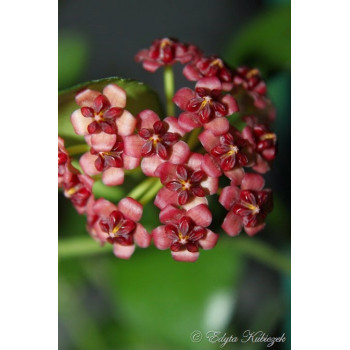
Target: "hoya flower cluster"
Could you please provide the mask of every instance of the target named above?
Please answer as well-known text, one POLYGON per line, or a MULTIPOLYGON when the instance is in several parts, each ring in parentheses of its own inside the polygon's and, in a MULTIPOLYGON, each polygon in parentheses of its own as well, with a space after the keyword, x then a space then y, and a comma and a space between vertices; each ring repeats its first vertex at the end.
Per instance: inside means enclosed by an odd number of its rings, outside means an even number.
POLYGON ((218 203, 228 211, 220 227, 229 235, 236 236, 243 230, 252 236, 264 228, 266 215, 272 210, 272 192, 264 187, 264 179, 261 174, 267 173, 276 154, 276 136, 269 127, 274 118, 274 109, 266 94, 266 86, 258 70, 246 67, 230 68, 217 56, 206 57, 196 46, 181 43, 174 39, 165 38, 154 41, 150 48, 142 50, 136 55, 136 61, 141 62, 146 70, 153 72, 162 66, 168 68, 177 63, 184 64, 183 75, 195 86, 180 88, 171 98, 180 111, 179 115, 159 116, 149 108, 134 116, 126 109, 127 93, 117 84, 109 84, 101 91, 86 89, 76 95, 77 110, 70 116, 75 133, 84 137, 90 151, 81 156, 79 161, 82 173, 72 165, 71 158, 64 145, 64 140, 59 137, 58 146, 58 183, 79 213, 87 215, 87 231, 102 245, 106 243, 112 244, 117 257, 127 259, 133 254, 136 245, 147 248, 152 242, 159 249, 169 249, 174 259, 180 261, 196 261, 201 249, 211 249, 216 245, 219 235, 211 230, 212 214, 208 205, 208 197, 217 194, 218 203), (138 167, 147 177, 160 179, 162 186, 155 195, 152 203, 160 209, 159 218, 161 225, 148 232, 140 222, 143 212, 143 205, 133 197, 122 198, 117 204, 103 198, 95 199, 92 189, 95 176, 100 174, 105 186, 123 186, 125 174, 138 167))

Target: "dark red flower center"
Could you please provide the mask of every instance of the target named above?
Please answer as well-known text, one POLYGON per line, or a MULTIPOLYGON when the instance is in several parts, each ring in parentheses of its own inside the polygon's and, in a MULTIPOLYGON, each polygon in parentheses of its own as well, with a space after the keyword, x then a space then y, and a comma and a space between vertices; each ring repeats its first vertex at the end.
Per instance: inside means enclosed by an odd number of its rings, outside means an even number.
POLYGON ((189 100, 187 104, 187 111, 193 113, 197 114, 201 123, 205 124, 217 117, 222 117, 226 116, 228 112, 228 108, 226 104, 221 101, 222 97, 221 90, 211 90, 203 88, 196 88, 196 97, 189 100))
POLYGON ((259 191, 246 190, 242 190, 240 196, 240 201, 234 205, 232 209, 234 214, 242 217, 244 226, 250 227, 254 227, 262 223, 266 217, 268 213, 272 210, 272 196, 271 192, 267 190, 259 191))
POLYGON ((196 226, 190 217, 184 216, 180 219, 178 224, 169 224, 165 226, 165 233, 171 238, 173 242, 170 249, 175 252, 181 251, 186 249, 191 252, 198 252, 199 248, 199 242, 206 234, 207 230, 201 226, 196 226))
POLYGON ((232 80, 232 74, 229 68, 225 66, 224 62, 219 58, 215 57, 212 57, 208 58, 203 58, 199 60, 198 61, 196 65, 198 69, 203 76, 213 77, 214 76, 218 77, 221 81, 227 82, 231 82, 232 80))
POLYGON ((271 132, 265 125, 261 124, 262 125, 258 125, 254 126, 253 130, 253 134, 256 144, 256 149, 258 152, 262 154, 262 156, 268 160, 272 160, 275 158, 276 154, 276 147, 277 139, 276 134, 271 132))
POLYGON ((153 130, 143 128, 139 131, 139 135, 142 139, 146 141, 142 146, 141 153, 143 157, 148 157, 157 154, 160 158, 164 160, 168 158, 168 154, 169 148, 176 143, 179 139, 179 135, 175 133, 167 132, 168 126, 166 122, 158 121, 153 124, 153 130))
POLYGON ((92 148, 90 149, 91 154, 98 155, 97 159, 95 161, 95 166, 98 171, 104 171, 112 167, 118 168, 122 168, 123 166, 123 160, 122 156, 124 149, 124 147, 123 142, 117 141, 111 150, 107 152, 98 152, 92 148))
POLYGON ((192 171, 187 169, 186 166, 178 165, 176 170, 176 174, 177 178, 173 180, 166 183, 166 188, 174 192, 178 192, 178 201, 179 205, 184 205, 194 196, 201 197, 205 197, 206 193, 200 183, 205 177, 205 173, 201 170, 192 171))
POLYGON ((265 95, 266 93, 266 86, 261 77, 259 70, 255 68, 251 69, 247 67, 239 67, 236 72, 236 74, 234 78, 234 82, 238 85, 241 85, 244 89, 258 93, 260 95, 265 95))
POLYGON ((90 198, 91 192, 91 191, 87 189, 85 185, 80 181, 78 176, 74 174, 70 180, 69 182, 63 184, 64 189, 64 193, 66 197, 71 199, 72 203, 76 206, 80 207, 84 207, 87 203, 88 199, 90 198))
POLYGON ((84 117, 94 119, 88 126, 88 130, 89 134, 98 133, 102 131, 109 134, 113 134, 117 133, 117 127, 115 123, 116 118, 120 116, 123 112, 122 108, 115 107, 111 107, 110 103, 106 96, 102 95, 98 95, 95 99, 92 107, 82 107, 81 112, 84 117))
POLYGON ((234 168, 235 165, 237 164, 241 166, 245 166, 248 162, 248 159, 246 155, 243 150, 247 144, 246 140, 243 139, 237 136, 234 137, 231 133, 226 133, 220 137, 220 144, 215 147, 211 150, 211 154, 219 160, 221 167, 224 171, 228 171, 234 168))
POLYGON ((114 209, 107 218, 102 218, 99 223, 102 231, 107 233, 109 236, 107 239, 108 242, 112 244, 114 243, 118 243, 122 245, 133 245, 133 238, 132 234, 133 234, 137 224, 133 221, 124 217, 122 213, 114 209))

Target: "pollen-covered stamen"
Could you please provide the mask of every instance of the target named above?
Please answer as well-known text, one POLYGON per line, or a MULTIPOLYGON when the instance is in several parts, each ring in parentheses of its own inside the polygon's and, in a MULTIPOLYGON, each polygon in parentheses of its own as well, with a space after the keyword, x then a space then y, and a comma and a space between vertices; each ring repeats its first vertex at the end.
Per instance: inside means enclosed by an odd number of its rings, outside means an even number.
POLYGON ((248 163, 248 159, 243 150, 247 143, 245 140, 237 136, 234 138, 232 134, 228 133, 220 136, 220 144, 215 147, 211 150, 211 154, 219 160, 221 167, 224 171, 228 171, 233 169, 237 162, 240 166, 244 166, 248 163))
POLYGON ((173 242, 169 248, 174 252, 186 250, 193 252, 198 252, 200 246, 198 241, 203 238, 206 233, 206 229, 200 226, 196 226, 190 217, 184 216, 180 219, 178 224, 170 224, 165 226, 165 232, 173 242))
POLYGON ((206 194, 205 190, 201 186, 200 182, 204 180, 205 174, 202 170, 198 170, 192 172, 182 165, 178 165, 176 170, 176 174, 177 178, 174 180, 166 183, 166 188, 174 192, 178 192, 178 201, 179 205, 184 205, 194 196, 200 197, 204 197, 206 194))
POLYGON ((110 103, 106 96, 102 95, 98 95, 95 99, 92 107, 82 107, 81 112, 84 117, 93 119, 93 121, 89 124, 87 129, 90 134, 98 133, 102 131, 109 134, 113 134, 117 133, 117 127, 115 123, 116 119, 123 113, 123 109, 116 107, 111 107, 110 103))
POLYGON ((141 151, 141 155, 144 157, 148 157, 157 154, 160 158, 164 160, 168 158, 168 149, 178 141, 180 136, 175 133, 167 132, 168 128, 168 124, 166 122, 158 121, 153 124, 153 131, 149 129, 143 128, 139 131, 139 135, 142 139, 146 141, 143 145, 141 151))
POLYGON ((114 209, 107 218, 102 218, 99 223, 102 231, 108 234, 107 241, 112 244, 114 243, 118 243, 122 245, 133 245, 133 239, 132 235, 136 227, 135 222, 124 217, 122 213, 114 209))
POLYGON ((123 160, 122 156, 124 149, 124 147, 123 142, 119 141, 118 140, 110 151, 102 152, 97 152, 95 149, 91 148, 90 153, 95 155, 99 155, 95 161, 95 166, 98 171, 104 171, 112 167, 118 168, 122 168, 123 166, 123 160))

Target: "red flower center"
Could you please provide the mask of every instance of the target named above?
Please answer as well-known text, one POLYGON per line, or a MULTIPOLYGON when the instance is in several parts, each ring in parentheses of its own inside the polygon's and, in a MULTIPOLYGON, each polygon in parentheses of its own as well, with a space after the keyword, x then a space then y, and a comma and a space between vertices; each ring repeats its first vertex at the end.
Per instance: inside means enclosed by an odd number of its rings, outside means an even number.
POLYGON ((63 188, 64 186, 64 195, 68 198, 70 198, 72 202, 75 206, 82 207, 86 205, 91 193, 79 179, 78 175, 73 175, 71 179, 68 183, 64 183, 63 188))
POLYGON ((243 148, 248 144, 245 140, 237 136, 234 138, 232 134, 228 133, 220 137, 220 144, 215 147, 211 150, 211 154, 215 157, 219 159, 221 167, 224 171, 228 171, 234 168, 237 162, 239 166, 244 166, 248 163, 248 159, 246 155, 243 151, 243 148))
POLYGON ((187 250, 191 252, 198 252, 199 248, 199 243, 198 241, 204 237, 206 233, 206 229, 201 226, 196 226, 189 216, 184 216, 180 219, 178 224, 169 224, 165 226, 165 233, 174 241, 170 247, 171 251, 177 252, 183 250, 187 250))
POLYGON ((110 103, 106 96, 102 95, 98 95, 95 99, 93 103, 93 107, 82 107, 81 112, 84 117, 94 119, 88 126, 88 130, 89 134, 98 133, 102 131, 109 134, 113 134, 117 133, 117 127, 115 123, 116 118, 120 116, 123 112, 122 108, 115 107, 111 107, 110 103))
POLYGON ((168 127, 167 123, 160 121, 156 121, 153 126, 153 131, 145 128, 142 128, 139 132, 139 136, 146 141, 142 147, 141 151, 142 157, 148 157, 157 154, 160 158, 164 160, 168 158, 168 152, 169 148, 176 143, 179 139, 179 135, 175 133, 167 132, 168 127))
POLYGON ((136 223, 135 222, 124 217, 122 213, 116 210, 111 212, 107 218, 102 218, 99 223, 102 231, 108 233, 109 237, 107 239, 108 242, 112 244, 114 243, 118 243, 122 245, 133 245, 133 239, 132 235, 136 227, 136 223))
POLYGON ((123 142, 117 141, 111 150, 107 152, 98 152, 92 148, 90 149, 91 154, 98 155, 97 159, 95 161, 95 166, 98 171, 104 171, 111 167, 122 168, 123 166, 123 160, 122 156, 124 148, 123 142))
POLYGON ((185 166, 178 165, 176 171, 177 180, 170 181, 166 184, 166 188, 174 192, 178 192, 178 201, 179 205, 184 205, 190 200, 192 196, 203 197, 207 194, 200 184, 200 182, 205 178, 205 174, 202 170, 192 171, 188 170, 185 166))

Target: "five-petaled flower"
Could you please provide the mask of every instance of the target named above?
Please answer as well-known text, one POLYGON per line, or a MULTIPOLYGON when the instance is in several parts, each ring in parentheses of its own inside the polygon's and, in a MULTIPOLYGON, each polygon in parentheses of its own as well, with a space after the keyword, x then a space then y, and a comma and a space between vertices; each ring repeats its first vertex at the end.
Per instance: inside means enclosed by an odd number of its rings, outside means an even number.
POLYGON ((232 72, 228 66, 219 57, 213 56, 208 57, 200 57, 193 62, 186 65, 183 70, 183 73, 188 80, 193 81, 197 81, 204 77, 217 77, 221 81, 222 85, 222 90, 226 91, 230 91, 233 86, 233 77, 232 72))
POLYGON ((171 38, 165 38, 161 39, 154 40, 152 44, 149 49, 144 49, 138 52, 138 53, 135 57, 136 62, 142 62, 144 69, 148 71, 153 72, 157 70, 161 66, 172 65, 178 62, 184 64, 194 59, 200 54, 198 49, 194 45, 190 45, 182 43, 175 39, 171 38))
POLYGON ((245 174, 242 180, 240 188, 235 185, 228 186, 223 188, 218 201, 229 211, 226 216, 223 222, 222 227, 227 234, 231 236, 238 235, 243 227, 245 231, 248 235, 253 235, 262 230, 266 226, 264 221, 268 213, 271 212, 273 203, 272 194, 271 190, 267 189, 263 189, 265 183, 263 177, 257 174, 245 174))
POLYGON ((212 218, 212 214, 206 205, 201 204, 187 211, 183 209, 179 209, 171 205, 166 206, 161 212, 159 217, 162 224, 166 224, 156 228, 152 232, 154 243, 157 248, 162 250, 170 248, 173 258, 178 261, 185 261, 192 262, 198 259, 200 248, 207 250, 215 246, 218 239, 218 235, 207 228, 211 224, 212 218))
POLYGON ((228 119, 223 117, 228 116, 239 110, 236 100, 229 94, 224 95, 222 92, 222 84, 217 77, 206 77, 199 80, 197 83, 194 91, 188 88, 183 88, 177 91, 174 96, 173 100, 178 107, 184 111, 179 117, 179 124, 187 133, 195 128, 203 126, 207 129, 211 130, 215 135, 220 135, 226 133, 229 128, 229 123, 228 119))

